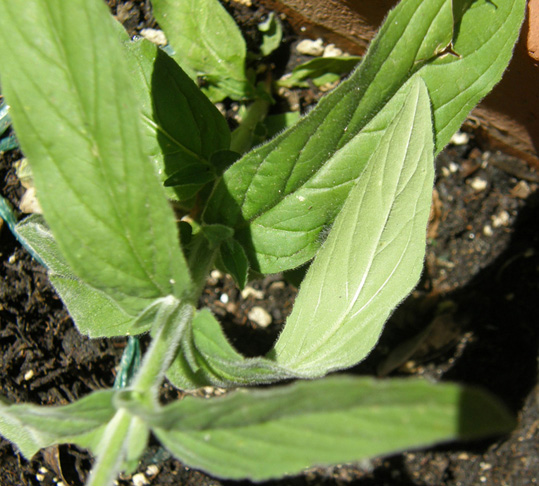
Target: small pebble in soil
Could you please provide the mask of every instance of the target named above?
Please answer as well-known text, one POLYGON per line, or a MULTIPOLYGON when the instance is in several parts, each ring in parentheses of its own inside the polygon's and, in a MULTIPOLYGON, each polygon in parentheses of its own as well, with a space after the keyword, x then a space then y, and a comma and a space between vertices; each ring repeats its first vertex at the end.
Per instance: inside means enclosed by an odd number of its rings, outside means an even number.
POLYGON ((343 56, 343 51, 335 46, 334 44, 328 44, 324 49, 323 53, 323 57, 338 57, 343 56))
POLYGON ((224 293, 220 295, 220 300, 223 304, 227 304, 229 301, 229 296, 226 294, 224 293))
POLYGON ((145 475, 150 478, 154 478, 159 473, 159 469, 157 465, 153 464, 152 464, 148 466, 145 472, 145 475))
POLYGON ((165 35, 163 31, 155 29, 147 28, 141 30, 141 35, 147 40, 159 46, 167 46, 168 42, 165 35))
POLYGON ((521 180, 512 188, 510 193, 512 197, 516 197, 518 198, 525 199, 533 192, 529 184, 525 181, 521 180))
POLYGON ((499 213, 491 217, 492 221, 492 225, 494 228, 498 228, 503 226, 507 226, 509 222, 510 218, 510 216, 508 212, 504 210, 503 210, 499 213))
POLYGON ((270 314, 263 308, 258 306, 254 306, 248 313, 248 318, 253 322, 264 328, 268 327, 272 323, 272 318, 270 314))
POLYGON ((451 144, 456 145, 466 145, 469 141, 470 137, 467 133, 461 132, 460 131, 455 133, 452 137, 450 141, 451 144))
POLYGON ((487 188, 488 184, 486 180, 481 177, 475 177, 469 181, 470 186, 477 192, 479 192, 483 191, 487 188))
POLYGON ((456 173, 459 171, 460 167, 458 163, 451 161, 448 166, 450 172, 452 173, 456 173))
POLYGON ((307 39, 300 41, 296 47, 296 51, 300 54, 312 56, 317 57, 323 55, 324 51, 323 40, 319 38, 320 39, 314 40, 307 39))
POLYGON ((133 475, 132 479, 134 486, 146 486, 150 484, 150 483, 144 474, 140 473, 136 473, 138 474, 133 475))
POLYGON ((246 299, 251 296, 259 300, 264 298, 264 294, 262 291, 252 288, 254 287, 247 286, 241 291, 241 295, 243 299, 246 299))

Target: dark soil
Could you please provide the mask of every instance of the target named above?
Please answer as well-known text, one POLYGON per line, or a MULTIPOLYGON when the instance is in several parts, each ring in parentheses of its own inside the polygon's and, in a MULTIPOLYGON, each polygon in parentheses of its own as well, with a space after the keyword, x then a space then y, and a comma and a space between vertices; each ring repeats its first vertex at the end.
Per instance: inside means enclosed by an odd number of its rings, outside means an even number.
MULTIPOLYGON (((539 176, 518 160, 489 150, 470 128, 466 144, 449 146, 437 159, 437 177, 424 276, 416 291, 403 303, 387 325, 380 342, 370 357, 350 372, 385 376, 422 375, 437 380, 449 380, 485 387, 501 398, 519 416, 516 431, 504 437, 472 443, 455 443, 350 465, 312 469, 299 476, 266 483, 273 486, 353 485, 357 486, 520 485, 535 484, 539 471, 538 349, 539 345, 539 176)), ((125 339, 91 340, 78 333, 50 284, 43 268, 31 259, 5 226, 0 231, 0 383, 3 396, 15 402, 65 404, 94 390, 111 386, 125 339)), ((296 290, 279 275, 250 284, 255 291, 244 298, 228 278, 214 273, 201 301, 212 308, 235 345, 248 356, 263 352, 276 336, 292 306, 296 290), (271 325, 263 328, 247 317, 252 307, 264 307, 272 317, 271 325)), ((51 448, 26 461, 12 445, 0 438, 0 486, 46 485, 82 485, 91 463, 90 455, 69 445, 51 448)), ((152 485, 231 485, 236 483, 218 480, 188 468, 169 456, 158 444, 151 443, 138 471, 152 485)), ((109 2, 115 13, 124 15, 131 34, 144 26, 155 27, 147 2, 109 2)), ((22 154, 13 151, 0 159, 0 193, 16 206, 23 192, 12 165, 22 154)), ((264 12, 257 7, 238 7, 233 13, 245 30, 257 35, 252 15, 261 18, 264 12)), ((293 94, 306 107, 320 95, 307 89, 293 94)), ((132 476, 119 479, 121 485, 134 485, 132 476)), ((176 392, 167 384, 162 391, 171 395, 176 392)))

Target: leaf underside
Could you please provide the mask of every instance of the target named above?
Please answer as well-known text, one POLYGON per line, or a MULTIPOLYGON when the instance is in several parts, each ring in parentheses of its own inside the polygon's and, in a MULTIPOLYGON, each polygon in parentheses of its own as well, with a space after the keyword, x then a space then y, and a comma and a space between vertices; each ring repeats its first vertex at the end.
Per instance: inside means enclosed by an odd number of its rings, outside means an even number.
POLYGON ((280 366, 293 370, 301 376, 322 376, 330 371, 350 367, 364 358, 374 346, 390 313, 414 288, 421 273, 425 251, 426 229, 430 209, 434 175, 433 138, 430 103, 425 83, 416 75, 402 91, 405 102, 385 132, 378 147, 335 221, 328 238, 318 253, 301 286, 292 312, 271 354, 280 366))
POLYGON ((290 386, 261 390, 242 390, 220 399, 205 400, 190 397, 164 408, 160 414, 149 415, 145 419, 152 423, 154 434, 173 454, 186 464, 222 478, 264 480, 301 472, 304 468, 316 465, 339 464, 457 438, 466 439, 506 432, 514 426, 514 420, 502 405, 487 394, 450 384, 434 384, 421 380, 396 380, 378 381, 367 378, 356 378, 340 376, 317 381, 300 382, 290 386))

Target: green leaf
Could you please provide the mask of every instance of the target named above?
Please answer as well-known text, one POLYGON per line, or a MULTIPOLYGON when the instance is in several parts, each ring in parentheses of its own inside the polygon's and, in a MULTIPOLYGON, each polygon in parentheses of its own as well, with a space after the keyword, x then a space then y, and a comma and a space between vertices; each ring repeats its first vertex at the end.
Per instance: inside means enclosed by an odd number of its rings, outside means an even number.
POLYGON ((190 163, 186 164, 170 176, 163 184, 167 187, 174 187, 177 196, 180 201, 185 201, 193 197, 208 183, 216 179, 217 176, 209 164, 204 164, 200 162, 190 163))
POLYGON ((62 255, 50 230, 40 215, 33 215, 26 218, 16 226, 16 231, 26 244, 47 266, 51 282, 62 299, 80 332, 91 337, 107 337, 146 332, 152 323, 139 321, 123 311, 121 307, 105 293, 92 287, 77 277, 62 255))
POLYGON ((48 407, 26 404, 9 404, 4 400, 0 398, 0 434, 10 441, 14 442, 28 460, 40 449, 54 444, 67 443, 74 443, 84 448, 94 449, 101 438, 105 427, 109 420, 114 416, 115 410, 111 399, 115 393, 111 390, 94 392, 87 396, 69 405, 48 407))
MULTIPOLYGON (((334 220, 392 118, 387 106, 392 104, 397 92, 415 72, 423 77, 431 94, 437 153, 444 146, 472 108, 498 81, 509 60, 524 13, 524 0, 501 0, 495 4, 482 0, 474 2, 470 8, 466 2, 446 0, 403 0, 389 15, 361 64, 351 77, 319 102, 317 107, 288 131, 244 156, 225 173, 208 203, 204 216, 206 223, 220 222, 235 229, 235 238, 243 246, 254 269, 263 273, 273 273, 297 267, 313 257, 321 246, 320 235, 334 220), (445 50, 452 42, 460 57, 453 56, 445 50), (355 152, 347 147, 353 140, 356 145, 355 152), (451 6, 455 3, 455 20, 451 6)), ((399 104, 394 102, 392 109, 398 110, 399 104)))
POLYGON ((233 235, 233 231, 229 227, 222 225, 215 224, 217 225, 206 225, 201 227, 203 233, 212 248, 217 247, 224 241, 228 239, 233 235))
POLYGON ((60 0, 32 0, 17 3, 1 0, 0 5, 0 64, 3 91, 12 108, 11 114, 22 147, 30 162, 44 215, 67 262, 81 280, 108 295, 128 314, 135 317, 156 298, 171 294, 182 296, 189 292, 190 280, 188 270, 179 246, 175 218, 143 146, 139 109, 113 19, 105 5, 99 1, 76 0, 66 3, 60 0))
POLYGON ((220 259, 227 273, 232 276, 237 286, 243 291, 248 279, 249 263, 245 252, 239 243, 231 237, 222 243, 220 247, 220 259))
POLYGON ((260 46, 260 52, 263 57, 265 57, 269 55, 278 48, 281 44, 283 33, 283 29, 281 23, 272 11, 266 20, 259 24, 258 27, 259 31, 262 32, 262 42, 260 46))
MULTIPOLYGON (((223 95, 227 95, 234 99, 250 98, 254 93, 254 88, 247 79, 245 70, 246 46, 240 30, 218 0, 152 0, 153 12, 159 24, 166 34, 168 40, 176 53, 174 58, 189 76, 195 80, 199 77, 217 87, 223 95)), ((220 101, 219 97, 209 96, 212 101, 220 101)))
POLYGON ((232 347, 225 336, 219 323, 207 308, 197 313, 193 321, 191 332, 182 343, 179 354, 167 372, 167 377, 177 386, 183 389, 193 389, 209 385, 228 388, 232 386, 261 384, 286 379, 293 378, 294 374, 280 367, 270 360, 263 358, 245 358, 232 347))
POLYGON ((214 152, 228 149, 230 144, 230 132, 224 118, 217 109, 183 71, 173 59, 153 44, 143 39, 131 42, 121 26, 120 38, 123 42, 136 93, 139 99, 142 112, 145 148, 156 164, 163 182, 190 166, 205 168, 214 152))
POLYGON ((231 150, 220 150, 213 153, 210 158, 210 164, 214 167, 216 172, 219 176, 235 162, 242 156, 240 154, 231 150))
POLYGON ((503 405, 487 393, 451 384, 434 384, 421 380, 397 380, 377 381, 367 378, 335 377, 329 379, 298 383, 290 386, 260 390, 242 390, 221 398, 206 400, 189 397, 165 407, 161 412, 144 417, 153 427, 154 435, 183 463, 223 478, 263 480, 301 472, 305 468, 317 465, 342 463, 456 439, 470 439, 504 433, 512 429, 515 422, 503 405))
POLYGON ((350 367, 364 358, 374 346, 390 313, 408 295, 419 279, 425 253, 426 228, 430 209, 434 174, 432 122, 429 98, 425 83, 416 75, 403 90, 406 101, 389 126, 356 186, 352 189, 328 236, 305 277, 290 316, 271 354, 278 364, 303 376, 313 377, 322 376, 330 371, 350 367))
POLYGON ((288 87, 309 87, 307 80, 311 80, 316 86, 320 86, 329 82, 335 81, 339 79, 341 75, 347 74, 354 69, 361 59, 361 57, 355 56, 344 56, 340 57, 325 57, 312 59, 294 68, 290 76, 282 78, 276 82, 277 86, 288 87))
POLYGON ((453 0, 455 21, 455 33, 452 44, 452 50, 458 55, 453 55, 449 53, 440 55, 429 65, 425 67, 421 74, 429 89, 434 110, 434 121, 436 137, 436 154, 442 150, 473 108, 500 80, 512 56, 513 51, 524 17, 526 0, 453 0))

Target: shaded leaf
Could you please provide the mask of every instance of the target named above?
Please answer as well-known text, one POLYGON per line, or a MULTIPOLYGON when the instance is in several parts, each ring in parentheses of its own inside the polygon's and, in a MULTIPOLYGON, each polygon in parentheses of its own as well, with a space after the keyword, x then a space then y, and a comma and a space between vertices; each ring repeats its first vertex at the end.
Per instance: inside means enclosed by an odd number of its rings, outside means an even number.
POLYGON ((210 385, 224 387, 267 383, 294 377, 292 373, 276 365, 273 361, 263 358, 246 358, 236 351, 228 341, 221 328, 219 323, 207 308, 196 313, 190 333, 182 343, 180 352, 167 373, 167 377, 177 386, 183 389, 192 389, 210 385))
POLYGON ((279 47, 281 43, 283 34, 283 29, 280 21, 278 17, 276 17, 274 12, 271 12, 266 20, 259 24, 258 27, 259 31, 262 32, 262 42, 260 46, 260 52, 263 57, 265 57, 269 55, 279 47))
POLYGON ((173 59, 153 44, 143 39, 132 42, 123 30, 119 34, 123 42, 135 89, 141 105, 143 123, 145 148, 156 164, 163 181, 168 180, 180 171, 192 166, 205 168, 214 152, 230 148, 230 132, 223 116, 184 72, 173 59))
POLYGON ((398 380, 376 381, 369 378, 341 377, 298 383, 290 386, 259 390, 242 390, 221 398, 207 400, 188 397, 179 402, 166 406, 159 414, 148 414, 144 417, 153 427, 154 434, 173 454, 186 464, 223 478, 263 480, 301 472, 305 468, 317 465, 343 463, 454 439, 469 439, 505 433, 514 426, 514 420, 502 404, 487 393, 451 384, 434 384, 421 380, 398 380))
POLYGON ((290 75, 275 82, 278 86, 287 87, 309 87, 307 80, 311 80, 316 86, 320 86, 329 82, 333 82, 339 79, 341 75, 347 74, 354 69, 361 59, 361 57, 355 56, 344 56, 340 57, 326 57, 316 58, 308 61, 295 67, 290 75))
POLYGON ((220 247, 220 255, 221 261, 227 273, 232 276, 236 284, 242 291, 245 286, 248 278, 249 264, 246 254, 240 244, 232 238, 229 238, 222 243, 220 247))

